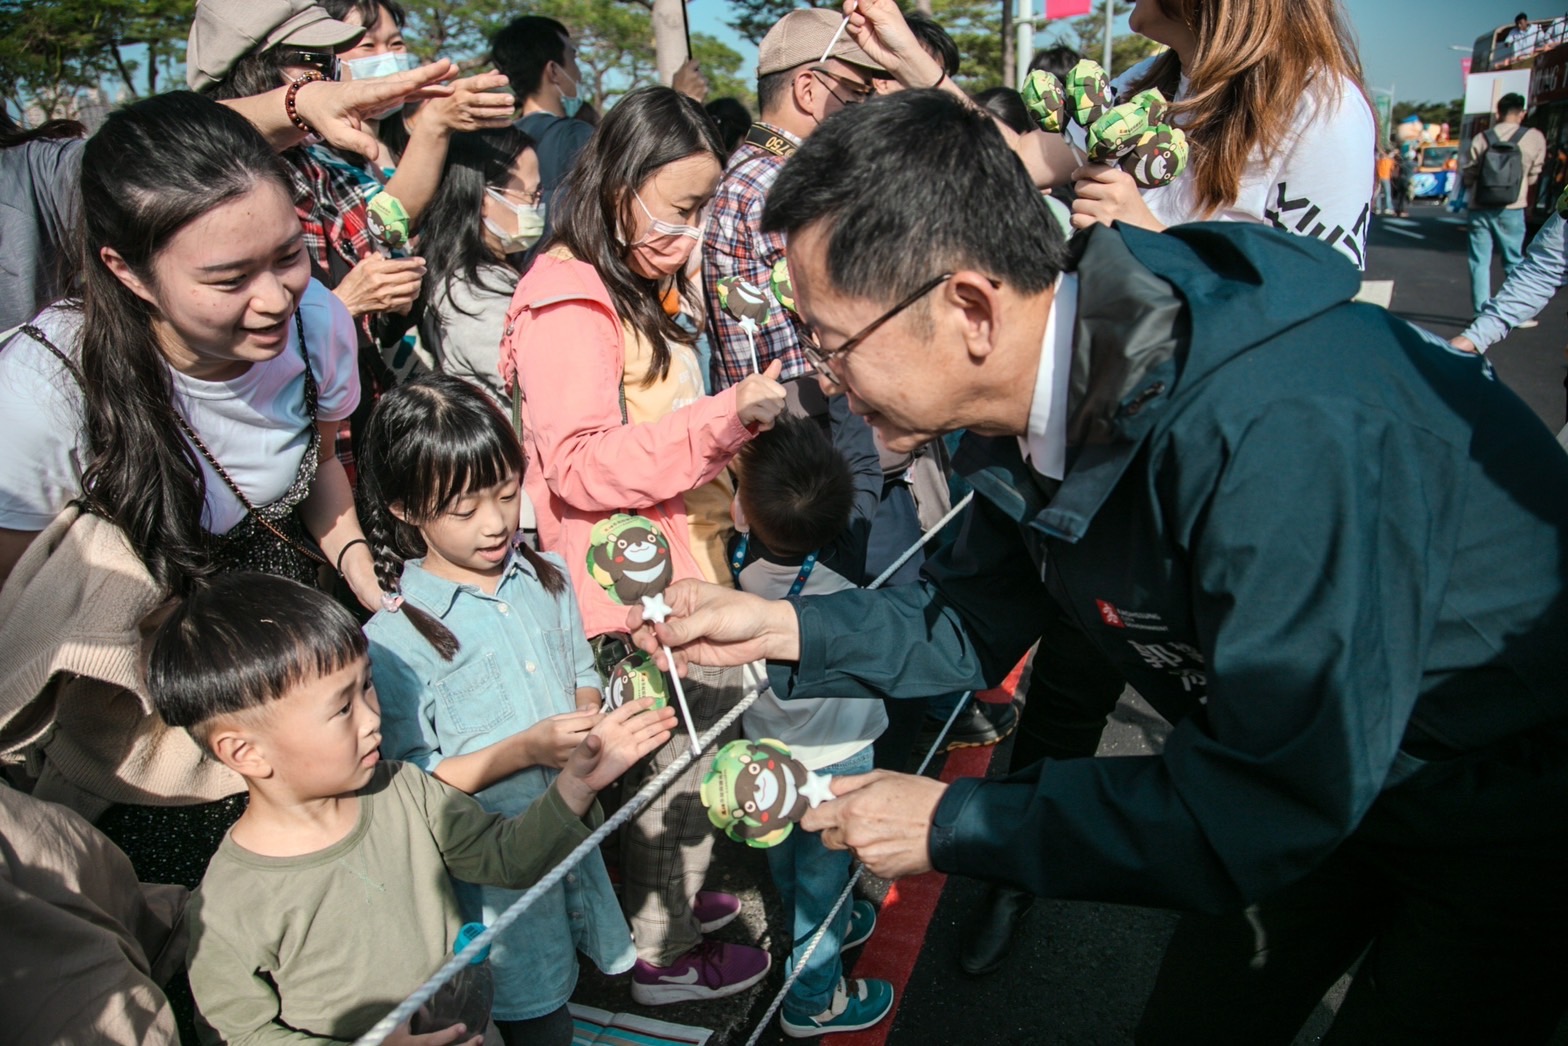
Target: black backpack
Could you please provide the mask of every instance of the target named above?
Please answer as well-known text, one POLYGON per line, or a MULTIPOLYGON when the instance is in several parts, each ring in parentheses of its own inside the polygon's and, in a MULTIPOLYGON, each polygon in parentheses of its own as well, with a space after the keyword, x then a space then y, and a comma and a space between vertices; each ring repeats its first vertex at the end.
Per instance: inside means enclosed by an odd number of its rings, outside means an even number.
POLYGON ((1473 205, 1483 207, 1509 207, 1517 201, 1524 179, 1524 161, 1517 141, 1526 132, 1521 127, 1512 140, 1501 139, 1492 128, 1484 133, 1487 147, 1481 157, 1472 199, 1473 205))

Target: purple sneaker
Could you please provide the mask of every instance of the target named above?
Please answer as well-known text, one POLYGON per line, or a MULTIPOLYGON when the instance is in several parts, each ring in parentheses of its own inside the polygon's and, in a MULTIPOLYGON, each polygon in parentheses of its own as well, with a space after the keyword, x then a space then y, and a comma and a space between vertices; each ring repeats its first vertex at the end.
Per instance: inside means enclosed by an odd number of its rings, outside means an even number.
POLYGON ((702 933, 707 934, 726 926, 737 917, 741 909, 740 901, 736 896, 726 893, 714 891, 699 891, 691 904, 692 910, 699 922, 702 933))
POLYGON ((666 967, 657 967, 639 958, 634 965, 631 992, 632 999, 643 1006, 655 1006, 681 1002, 719 999, 741 992, 760 981, 767 974, 772 961, 767 952, 758 948, 704 939, 701 943, 666 967))

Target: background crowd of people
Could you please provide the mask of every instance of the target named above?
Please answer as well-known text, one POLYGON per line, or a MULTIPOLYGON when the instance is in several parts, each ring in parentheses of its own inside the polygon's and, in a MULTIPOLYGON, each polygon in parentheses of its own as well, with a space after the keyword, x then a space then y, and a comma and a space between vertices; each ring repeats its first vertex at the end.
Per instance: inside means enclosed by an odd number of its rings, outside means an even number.
MULTIPOLYGON (((1185 172, 1153 190, 1040 126, 1011 87, 970 98, 954 81, 963 55, 938 23, 881 0, 789 12, 760 42, 755 119, 734 99, 712 100, 696 62, 598 113, 584 97, 571 26, 529 15, 500 28, 480 72, 411 57, 397 0, 199 0, 190 31, 186 89, 120 108, 88 139, 78 124, 0 128, 5 265, 0 297, 0 425, 15 441, 0 468, 0 732, 10 753, 0 821, 9 867, 8 954, 80 954, 80 964, 31 965, 0 1010, 26 1040, 268 1042, 357 1038, 451 953, 462 921, 490 922, 603 818, 607 806, 668 768, 689 744, 673 708, 605 699, 613 671, 643 662, 623 598, 592 558, 607 533, 668 559, 662 584, 697 593, 698 583, 790 600, 854 591, 885 572, 953 506, 952 432, 1000 438, 1045 491, 1121 440, 1093 404, 1067 421, 1071 341, 1084 329, 1122 347, 1134 316, 1151 347, 1120 374, 1141 373, 1197 335, 1185 305, 1213 285, 1155 286, 1191 222, 1236 223, 1233 267, 1262 266, 1265 307, 1291 295, 1263 227, 1313 261, 1327 296, 1363 269, 1376 190, 1390 180, 1353 39, 1336 0, 1137 0, 1130 26, 1164 48, 1111 81, 1112 99, 1157 87, 1192 148, 1185 172), (1041 323, 1010 386, 910 364, 870 375, 892 329, 916 347, 933 300, 973 317, 972 347, 995 335, 998 293, 1041 323), (867 159, 923 121, 934 137, 901 173, 867 159), (849 325, 824 287, 882 313, 849 325), (736 308, 737 287, 762 291, 762 316, 736 308), (941 165, 968 150, 975 169, 962 178, 941 165), (931 184, 898 190, 929 159, 931 184), (973 232, 993 212, 1006 235, 973 232), (1009 386, 1023 417, 1000 414, 1009 386)), ((496 942, 494 1027, 400 1028, 388 1042, 568 1044, 578 953, 627 981, 639 1005, 722 999, 762 981, 779 958, 799 973, 779 1013, 791 1038, 862 1029, 892 1012, 892 985, 844 975, 842 954, 875 932, 875 906, 847 904, 805 957, 851 871, 843 835, 799 833, 768 855, 793 938, 774 947, 718 939, 740 902, 705 885, 716 834, 698 798, 710 751, 496 942)), ((682 702, 699 732, 763 684, 764 661, 799 660, 801 697, 780 680, 722 739, 782 740, 808 769, 830 778, 906 768, 920 731, 957 711, 948 744, 988 745, 1017 730, 1010 770, 1089 760, 1126 684, 1148 688, 1062 605, 1003 586, 996 605, 1025 608, 977 656, 900 684, 901 662, 819 691, 822 656, 694 657, 683 669, 682 702), (962 705, 974 685, 1015 637, 1037 652, 1027 697, 1014 705, 962 705)), ((1130 873, 1120 898, 1235 908, 1315 867, 1297 855, 1203 854, 1201 884, 1153 889, 1130 873)), ((1032 899, 1072 877, 999 873, 974 920, 960 965, 974 976, 997 970, 1032 899)), ((965 516, 962 538, 922 575, 923 552, 890 574, 888 587, 916 594, 992 554, 975 535, 1006 528, 994 507, 965 516)), ((1454 345, 1482 349, 1523 317, 1514 280, 1496 298, 1477 282, 1477 325, 1454 345)), ((1560 215, 1519 272, 1562 282, 1560 215)), ((1210 990, 1163 977, 1149 1021, 1184 1027, 1175 994, 1210 990)), ((1220 970, 1219 928, 1192 925, 1191 936, 1220 970)), ((1067 498, 1032 544, 1072 532, 1067 498)), ((1353 794, 1313 794, 1329 806, 1372 802, 1360 778, 1353 794)), ((1338 807, 1302 832, 1353 831, 1338 807)), ((1035 64, 1063 75, 1079 57, 1052 49, 1035 64)), ((1283 779, 1301 770, 1276 752, 1258 761, 1283 779)))

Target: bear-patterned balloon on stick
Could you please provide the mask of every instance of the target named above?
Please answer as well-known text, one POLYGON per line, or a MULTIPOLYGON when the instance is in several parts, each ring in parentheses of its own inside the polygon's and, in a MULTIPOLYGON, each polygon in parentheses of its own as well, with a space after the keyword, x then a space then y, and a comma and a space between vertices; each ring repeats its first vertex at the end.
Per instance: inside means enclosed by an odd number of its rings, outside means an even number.
MULTIPOLYGON (((586 556, 589 575, 600 584, 616 604, 632 606, 642 603, 644 622, 663 622, 671 611, 662 594, 674 578, 669 540, 650 519, 641 516, 617 513, 595 523, 589 534, 589 548, 586 556)), ((693 755, 701 753, 698 736, 670 648, 665 644, 664 650, 671 668, 668 676, 677 704, 689 733, 693 755)))
POLYGON ((620 660, 612 669, 605 689, 604 710, 611 711, 627 703, 646 698, 652 698, 654 709, 664 708, 669 702, 669 690, 664 675, 647 652, 639 650, 620 660))
POLYGON ((1043 70, 1030 73, 1021 92, 1030 115, 1046 132, 1067 134, 1073 124, 1084 130, 1083 154, 1089 162, 1120 166, 1143 189, 1170 184, 1186 167, 1189 147, 1183 130, 1166 121, 1169 105, 1159 90, 1143 90, 1121 104, 1113 104, 1109 79, 1099 64, 1083 59, 1068 72, 1065 83, 1043 70))
POLYGON ((783 742, 774 739, 738 740, 727 743, 716 753, 711 769, 704 777, 699 793, 712 823, 732 839, 757 848, 767 848, 782 842, 808 810, 834 798, 829 779, 806 768, 783 742))
POLYGON ((756 349, 756 336, 769 317, 771 310, 766 290, 751 283, 738 276, 719 278, 715 286, 721 306, 738 320, 738 325, 747 336, 754 373, 760 373, 760 364, 756 349))
POLYGON ((587 560, 590 575, 621 605, 636 605, 642 596, 662 593, 673 580, 673 566, 669 542, 653 523, 644 517, 624 514, 615 514, 596 523, 590 533, 590 545, 587 560))

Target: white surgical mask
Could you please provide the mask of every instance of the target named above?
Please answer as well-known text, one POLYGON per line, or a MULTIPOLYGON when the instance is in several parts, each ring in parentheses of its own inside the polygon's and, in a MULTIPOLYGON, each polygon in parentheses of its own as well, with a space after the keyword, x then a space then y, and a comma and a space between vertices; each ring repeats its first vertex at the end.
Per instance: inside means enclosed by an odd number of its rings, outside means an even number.
POLYGON ((528 249, 538 242, 545 230, 546 206, 542 201, 537 204, 519 204, 512 201, 499 191, 488 187, 485 191, 488 199, 512 215, 514 231, 507 231, 500 224, 487 217, 483 219, 484 226, 498 239, 503 253, 508 254, 517 253, 528 249))
MULTIPOLYGON (((367 80, 417 68, 420 63, 415 55, 409 52, 384 52, 380 54, 355 59, 341 63, 345 80, 367 80)), ((404 105, 400 102, 380 113, 373 115, 373 119, 382 119, 400 110, 404 105)))

